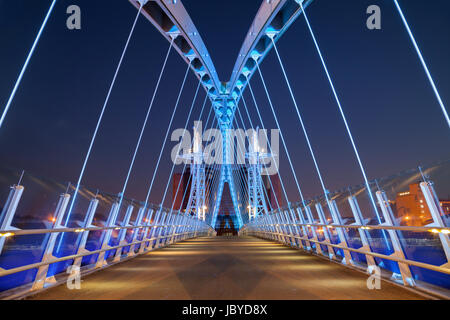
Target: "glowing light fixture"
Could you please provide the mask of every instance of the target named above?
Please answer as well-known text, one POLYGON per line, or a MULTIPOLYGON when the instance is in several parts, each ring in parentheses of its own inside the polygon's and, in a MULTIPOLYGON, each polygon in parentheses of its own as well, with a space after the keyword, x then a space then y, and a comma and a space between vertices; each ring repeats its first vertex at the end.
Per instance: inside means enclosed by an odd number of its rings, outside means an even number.
POLYGON ((0 233, 0 237, 5 237, 5 238, 9 237, 14 236, 14 233, 10 232, 5 232, 7 233, 0 233))

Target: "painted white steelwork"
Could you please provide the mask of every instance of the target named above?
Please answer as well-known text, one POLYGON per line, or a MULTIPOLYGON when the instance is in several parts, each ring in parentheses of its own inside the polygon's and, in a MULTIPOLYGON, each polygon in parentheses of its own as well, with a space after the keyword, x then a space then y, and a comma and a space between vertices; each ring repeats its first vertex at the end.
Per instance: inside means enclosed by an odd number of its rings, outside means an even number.
POLYGON ((248 194, 249 202, 248 206, 249 218, 250 221, 263 214, 267 214, 268 212, 265 196, 263 190, 261 174, 262 172, 262 165, 261 160, 267 158, 272 158, 272 155, 264 152, 259 145, 258 140, 257 134, 258 128, 257 128, 252 140, 250 144, 251 150, 246 156, 249 162, 248 169, 248 194))

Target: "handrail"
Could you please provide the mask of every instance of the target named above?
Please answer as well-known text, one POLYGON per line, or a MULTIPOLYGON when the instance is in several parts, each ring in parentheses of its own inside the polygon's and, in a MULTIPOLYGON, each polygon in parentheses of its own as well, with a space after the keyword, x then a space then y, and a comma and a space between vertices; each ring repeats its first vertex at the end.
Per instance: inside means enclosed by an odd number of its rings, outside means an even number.
MULTIPOLYGON (((338 228, 346 228, 370 230, 395 230, 415 232, 435 232, 431 230, 436 230, 440 232, 445 231, 442 233, 450 233, 450 227, 434 227, 402 226, 391 226, 369 225, 348 225, 326 224, 302 223, 281 223, 277 224, 266 224, 266 226, 296 226, 338 228)), ((185 226, 181 224, 175 225, 148 224, 150 225, 103 227, 89 227, 85 228, 81 227, 75 228, 65 228, 43 229, 29 229, 7 230, 0 230, 0 235, 8 233, 13 236, 40 234, 67 232, 76 232, 93 231, 129 229, 138 229, 156 227, 160 227, 164 228, 169 227, 178 227, 185 226)))
POLYGON ((2 233, 3 234, 9 233, 9 236, 31 235, 36 234, 58 233, 61 232, 73 232, 96 231, 108 230, 115 229, 113 230, 128 229, 138 229, 156 227, 160 227, 164 228, 169 227, 176 227, 187 226, 184 224, 175 225, 169 224, 170 225, 152 224, 149 225, 129 226, 123 226, 101 227, 90 227, 82 228, 84 227, 72 228, 65 228, 43 229, 28 229, 6 230, 0 230, 0 238, 2 233))
POLYGON ((411 226, 394 226, 372 225, 349 225, 327 224, 303 223, 277 223, 275 224, 264 224, 264 226, 297 226, 316 227, 339 228, 348 228, 370 230, 374 229, 383 230, 395 230, 417 232, 435 232, 431 230, 436 230, 445 234, 450 233, 450 227, 436 227, 432 226, 428 227, 424 226, 425 227, 411 226))
POLYGON ((354 248, 333 244, 327 241, 322 241, 293 235, 281 233, 277 233, 268 231, 252 231, 249 233, 260 233, 277 235, 285 237, 293 238, 316 243, 337 248, 351 251, 375 257, 394 261, 406 264, 439 272, 447 274, 450 274, 450 268, 442 267, 420 262, 413 261, 411 260, 398 258, 393 256, 388 256, 386 255, 354 248))
MULTIPOLYGON (((166 235, 159 236, 138 241, 128 243, 124 244, 105 248, 87 252, 79 254, 71 255, 42 262, 36 263, 14 268, 8 269, 0 269, 0 277, 3 277, 12 274, 28 270, 55 263, 69 260, 77 258, 91 255, 107 251, 112 250, 143 243, 156 240, 163 238, 168 238, 167 234, 166 235)), ((188 234, 195 233, 195 231, 189 231, 187 232, 179 233, 170 235, 170 237, 174 236, 178 236, 188 234)))

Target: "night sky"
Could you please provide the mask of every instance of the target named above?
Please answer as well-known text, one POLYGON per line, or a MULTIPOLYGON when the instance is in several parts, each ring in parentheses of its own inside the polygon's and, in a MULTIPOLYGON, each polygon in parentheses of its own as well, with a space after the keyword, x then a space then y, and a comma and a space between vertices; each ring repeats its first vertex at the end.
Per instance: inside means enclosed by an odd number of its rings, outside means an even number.
MULTIPOLYGON (((450 158, 450 141, 449 130, 392 0, 315 0, 307 10, 313 28, 320 43, 370 179, 393 174, 402 170, 450 158), (382 30, 371 31, 366 28, 366 8, 372 4, 380 5, 382 12, 382 30)), ((93 0, 67 1, 59 0, 37 48, 0 133, 0 164, 60 181, 76 181, 94 128, 121 53, 137 10, 126 0, 105 1, 93 0), (82 30, 66 29, 66 8, 73 3, 79 5, 82 12, 82 30)), ((110 99, 83 181, 84 185, 113 193, 121 190, 136 141, 169 43, 145 18, 141 17, 138 23, 110 99)), ((303 18, 301 15, 277 44, 288 73, 327 184, 330 190, 361 183, 362 179, 334 99, 303 18)), ((183 3, 206 44, 221 80, 228 81, 240 47, 262 0, 185 0, 183 3)), ((0 0, 0 111, 3 109, 51 1, 0 0)), ((401 0, 401 4, 430 68, 444 102, 450 104, 450 2, 434 0, 430 6, 422 1, 401 0)), ((186 66, 183 60, 173 51, 160 87, 126 195, 143 201, 152 175, 186 66)), ((275 54, 271 51, 261 66, 304 192, 308 198, 322 193, 275 54)), ((159 204, 171 168, 170 151, 175 143, 168 141, 150 200, 159 204)), ((190 72, 173 127, 182 128, 197 85, 196 78, 190 72)), ((259 77, 255 74, 252 83, 267 128, 276 128, 259 77)), ((281 152, 281 173, 293 201, 299 199, 284 152, 281 152)), ((197 118, 205 95, 202 90, 193 112, 197 118)), ((256 122, 255 109, 247 90, 245 97, 256 122)))

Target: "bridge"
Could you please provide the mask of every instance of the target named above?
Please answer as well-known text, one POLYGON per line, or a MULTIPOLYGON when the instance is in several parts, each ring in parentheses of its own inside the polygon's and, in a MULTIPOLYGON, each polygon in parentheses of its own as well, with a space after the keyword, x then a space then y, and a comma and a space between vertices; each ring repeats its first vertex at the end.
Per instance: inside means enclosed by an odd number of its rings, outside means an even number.
MULTIPOLYGON (((23 171, 4 169, 2 183, 9 183, 9 192, 3 201, 0 219, 0 298, 6 299, 241 299, 450 299, 450 201, 440 195, 448 194, 450 161, 442 161, 405 170, 389 176, 370 178, 351 129, 352 125, 326 60, 330 53, 324 52, 313 21, 308 14, 320 0, 263 0, 243 43, 228 81, 221 81, 205 43, 181 0, 130 0, 130 10, 136 11, 110 83, 89 138, 76 182, 64 184, 23 171), (146 19, 167 41, 167 48, 155 73, 159 75, 138 129, 121 189, 112 194, 84 184, 85 174, 118 78, 139 19, 146 19), (278 47, 285 32, 300 19, 305 23, 306 29, 332 96, 338 117, 335 121, 341 121, 362 183, 330 191, 327 185, 327 176, 309 130, 295 83, 278 47), (147 165, 150 171, 145 199, 137 200, 127 190, 149 124, 160 126, 163 134, 157 160, 147 165), (171 114, 169 123, 157 123, 158 118, 151 113, 164 76, 168 77, 166 67, 173 52, 186 63, 173 106, 169 106, 171 114), (322 191, 314 197, 305 196, 307 188, 296 170, 296 158, 291 155, 296 144, 287 145, 286 131, 295 131, 307 146, 303 154, 311 158, 313 171, 322 191), (173 157, 166 183, 157 186, 155 179, 161 167, 175 116, 184 107, 188 112, 172 153, 173 157), (271 52, 287 89, 289 105, 279 106, 266 80, 267 75, 261 66, 271 52), (180 101, 190 73, 195 76, 195 91, 191 102, 184 105, 180 101), (281 108, 290 108, 292 125, 281 127, 278 114, 281 108), (165 190, 159 202, 151 202, 156 187, 165 190), (269 115, 276 128, 268 131, 263 117, 269 115), (269 113, 260 112, 262 101, 269 106, 269 113), (52 201, 27 201, 28 194, 35 199, 48 198, 52 201), (281 157, 287 159, 287 166, 279 170, 281 157), (294 181, 290 189, 286 182, 287 176, 294 181), (193 110, 199 101, 201 106, 199 114, 193 110), (261 91, 253 87, 259 78, 261 91)), ((448 130, 450 122, 445 105, 399 1, 393 0, 394 7, 412 47, 435 99, 429 103, 438 109, 448 130)), ((0 134, 14 105, 14 99, 57 2, 52 0, 0 118, 0 134)))

